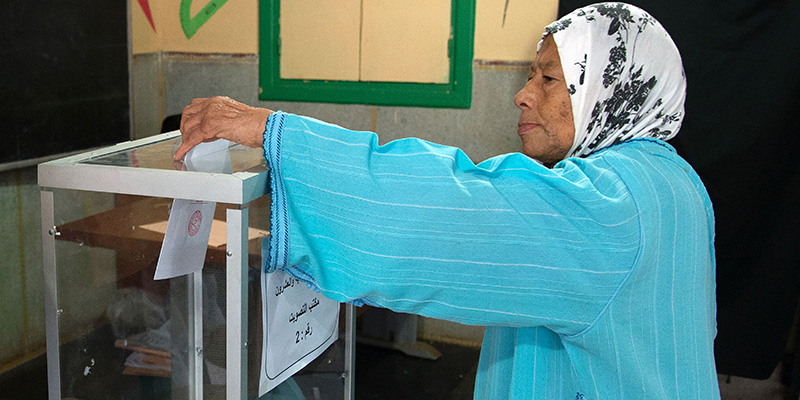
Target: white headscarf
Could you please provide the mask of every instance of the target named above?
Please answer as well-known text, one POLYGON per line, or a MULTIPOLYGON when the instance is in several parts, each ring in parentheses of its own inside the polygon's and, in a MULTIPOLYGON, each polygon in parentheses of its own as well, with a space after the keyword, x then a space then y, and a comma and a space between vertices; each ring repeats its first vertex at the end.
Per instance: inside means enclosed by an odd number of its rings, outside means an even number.
POLYGON ((546 27, 543 37, 552 34, 557 47, 571 100, 573 116, 576 130, 573 144, 567 156, 580 157, 625 140, 646 137, 668 140, 676 135, 683 119, 686 82, 680 55, 670 36, 657 20, 641 9, 624 3, 599 3, 578 9, 546 27))

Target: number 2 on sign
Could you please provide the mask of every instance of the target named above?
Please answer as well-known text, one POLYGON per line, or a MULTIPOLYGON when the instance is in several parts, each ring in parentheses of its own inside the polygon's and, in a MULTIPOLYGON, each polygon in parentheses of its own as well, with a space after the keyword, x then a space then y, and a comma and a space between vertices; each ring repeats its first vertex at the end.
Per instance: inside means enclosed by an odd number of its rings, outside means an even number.
POLYGON ((305 339, 306 337, 311 335, 313 331, 311 325, 310 327, 310 323, 307 323, 307 326, 305 330, 301 331, 296 331, 296 344, 301 343, 299 342, 305 339))

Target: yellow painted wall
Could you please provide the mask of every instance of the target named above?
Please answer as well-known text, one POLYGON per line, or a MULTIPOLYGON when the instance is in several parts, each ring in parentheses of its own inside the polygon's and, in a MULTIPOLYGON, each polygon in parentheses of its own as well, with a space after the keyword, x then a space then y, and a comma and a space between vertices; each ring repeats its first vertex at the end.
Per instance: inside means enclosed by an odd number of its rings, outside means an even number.
POLYGON ((476 0, 476 13, 474 47, 474 58, 481 60, 526 61, 532 60, 535 54, 537 44, 546 25, 555 20, 557 15, 558 0, 476 0))
MULTIPOLYGON (((161 51, 172 52, 249 54, 258 53, 258 0, 229 0, 220 6, 216 12, 200 27, 191 39, 187 38, 181 26, 180 13, 181 0, 137 0, 131 1, 132 31, 132 50, 134 54, 149 53, 161 51), (155 27, 154 30, 147 19, 141 2, 146 2, 149 6, 155 27)), ((209 0, 188 0, 191 5, 191 16, 195 17, 208 4, 209 0)))
MULTIPOLYGON (((182 30, 179 13, 181 1, 177 0, 131 0, 133 54, 137 54, 163 51, 172 52, 254 54, 258 52, 258 0, 227 0, 189 40, 182 30), (148 4, 155 24, 155 32, 150 25, 143 10, 142 3, 148 4)), ((544 27, 556 18, 558 0, 476 0, 475 44, 474 58, 482 60, 517 61, 531 60, 544 27)), ((208 0, 191 0, 192 17, 207 4, 208 0)))

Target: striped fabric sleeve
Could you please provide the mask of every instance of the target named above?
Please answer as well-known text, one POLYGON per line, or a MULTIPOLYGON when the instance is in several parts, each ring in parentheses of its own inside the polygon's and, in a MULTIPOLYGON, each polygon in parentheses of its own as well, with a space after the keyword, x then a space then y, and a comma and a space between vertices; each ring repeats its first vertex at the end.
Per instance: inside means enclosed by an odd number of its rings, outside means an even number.
POLYGON ((401 139, 379 147, 375 133, 352 131, 309 118, 278 112, 270 115, 264 135, 264 153, 269 165, 272 202, 271 237, 265 245, 265 269, 283 268, 334 300, 376 306, 474 325, 547 326, 559 333, 574 333, 587 327, 605 308, 633 268, 639 246, 639 220, 633 200, 612 167, 601 158, 576 160, 549 169, 520 154, 501 155, 476 165, 461 150, 416 139, 401 139))

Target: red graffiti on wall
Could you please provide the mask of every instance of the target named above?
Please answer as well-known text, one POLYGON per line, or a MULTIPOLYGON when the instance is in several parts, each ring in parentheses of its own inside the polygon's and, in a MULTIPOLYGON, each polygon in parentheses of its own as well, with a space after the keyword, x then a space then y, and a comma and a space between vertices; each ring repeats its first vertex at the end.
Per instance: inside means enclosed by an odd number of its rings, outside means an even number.
POLYGON ((151 11, 149 5, 148 0, 138 0, 138 2, 141 7, 151 26, 154 32, 156 31, 151 11))

